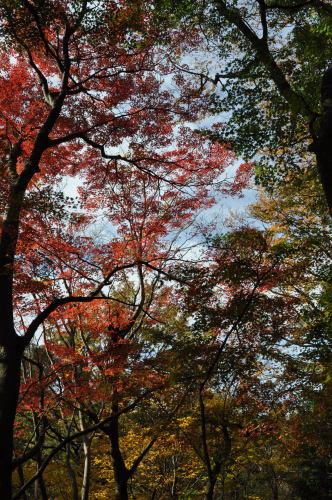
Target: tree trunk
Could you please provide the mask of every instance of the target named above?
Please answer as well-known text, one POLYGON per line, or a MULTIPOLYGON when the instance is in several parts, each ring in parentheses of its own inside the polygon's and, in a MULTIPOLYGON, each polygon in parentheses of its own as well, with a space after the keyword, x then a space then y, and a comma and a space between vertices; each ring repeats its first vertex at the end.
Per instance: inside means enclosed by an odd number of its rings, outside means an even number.
MULTIPOLYGON (((35 485, 35 500, 48 500, 48 496, 44 480, 43 475, 39 475, 41 476, 36 480, 35 485)), ((38 418, 35 412, 33 410, 33 414, 34 432, 35 436, 36 444, 40 441, 40 431, 38 418)), ((42 453, 40 447, 37 452, 35 457, 36 463, 36 471, 38 471, 42 463, 42 453)), ((41 432, 44 433, 44 425, 41 432)), ((41 404, 40 411, 43 407, 41 404)), ((30 376, 33 375, 31 371, 30 376)))
MULTIPOLYGON (((317 165, 321 182, 323 187, 327 203, 331 214, 332 214, 332 151, 328 151, 327 148, 321 147, 316 151, 317 165)), ((331 131, 332 133, 332 126, 331 131)))
MULTIPOLYGON (((35 500, 48 500, 48 497, 46 488, 45 483, 43 477, 43 475, 41 475, 35 483, 35 500)), ((38 472, 38 468, 37 466, 37 470, 38 472)))
POLYGON ((118 476, 116 480, 115 493, 115 500, 128 500, 128 480, 124 477, 122 481, 118 476))
POLYGON ((114 431, 116 426, 116 431, 109 434, 111 451, 112 462, 114 471, 115 491, 115 500, 128 500, 128 482, 129 476, 128 471, 124 463, 119 446, 117 423, 110 426, 114 431))
POLYGON ((13 431, 19 391, 20 381, 20 370, 22 355, 22 350, 18 337, 15 345, 8 348, 0 347, 0 441, 0 496, 1 500, 10 500, 12 493, 12 467, 13 445, 13 431))
POLYGON ((177 491, 177 479, 178 481, 177 474, 176 460, 173 454, 172 458, 173 470, 173 478, 171 488, 171 498, 174 499, 178 498, 177 491))
POLYGON ((151 498, 151 500, 155 500, 157 492, 157 491, 156 487, 153 491, 151 498))
POLYGON ((272 464, 269 466, 271 473, 271 482, 272 496, 273 500, 279 500, 279 492, 278 481, 276 473, 274 468, 272 464))
MULTIPOLYGON (((35 500, 48 500, 48 496, 45 483, 44 480, 43 475, 39 475, 41 476, 36 480, 35 485, 35 500)), ((40 450, 39 450, 36 456, 37 466, 37 471, 38 471, 40 467, 42 462, 42 458, 40 450)))
POLYGON ((86 436, 84 436, 83 439, 84 461, 84 468, 82 485, 81 492, 81 500, 88 500, 89 498, 90 477, 91 465, 91 443, 90 439, 86 436))
POLYGON ((67 471, 71 482, 72 488, 72 500, 78 500, 79 496, 78 492, 78 488, 75 471, 74 470, 71 463, 70 450, 70 445, 69 443, 66 447, 66 461, 67 471))
POLYGON ((318 138, 315 139, 309 150, 314 152, 316 154, 318 171, 326 199, 331 214, 332 216, 332 145, 331 141, 332 133, 332 68, 330 68, 323 74, 321 89, 322 116, 320 122, 320 128, 318 138))
POLYGON ((205 494, 205 500, 213 500, 214 494, 214 490, 217 478, 212 478, 214 479, 210 479, 209 481, 207 490, 205 494))
POLYGON ((115 400, 112 405, 112 409, 113 417, 109 424, 102 429, 108 436, 110 440, 110 454, 111 456, 114 474, 115 490, 115 500, 128 500, 128 482, 130 475, 122 456, 119 440, 119 418, 118 413, 119 409, 116 400, 116 395, 115 400))
MULTIPOLYGON (((24 472, 23 469, 22 465, 19 465, 17 469, 18 473, 19 480, 20 484, 20 487, 24 486, 25 482, 24 472)), ((28 498, 26 494, 26 492, 24 492, 21 497, 22 499, 23 500, 28 500, 28 498)))

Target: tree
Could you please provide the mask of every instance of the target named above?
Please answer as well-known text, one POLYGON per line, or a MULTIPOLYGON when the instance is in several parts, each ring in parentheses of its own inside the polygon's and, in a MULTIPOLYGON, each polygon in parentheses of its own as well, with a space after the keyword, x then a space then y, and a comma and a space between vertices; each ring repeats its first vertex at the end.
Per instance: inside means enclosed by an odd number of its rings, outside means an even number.
MULTIPOLYGON (((292 407, 292 400, 304 401, 304 395, 296 395, 295 387, 302 388, 312 370, 324 373, 322 366, 303 364, 303 356, 312 359, 314 349, 319 358, 329 363, 330 351, 326 341, 330 331, 329 323, 330 231, 329 218, 320 202, 321 194, 317 188, 317 180, 308 171, 306 177, 301 177, 279 187, 272 198, 263 193, 261 200, 251 209, 251 213, 263 221, 265 228, 251 227, 242 220, 231 223, 227 233, 209 238, 209 253, 200 266, 182 268, 183 276, 190 276, 191 288, 185 294, 185 304, 192 317, 192 327, 195 332, 209 332, 210 348, 201 364, 201 375, 197 369, 197 379, 202 381, 200 395, 201 417, 205 446, 205 462, 209 469, 210 485, 209 498, 213 497, 213 488, 216 482, 215 468, 217 461, 212 452, 207 438, 209 422, 205 413, 207 386, 215 393, 227 377, 243 375, 250 368, 246 393, 252 390, 252 404, 257 405, 251 416, 253 421, 263 420, 257 428, 271 425, 277 427, 282 437, 289 438, 287 412, 303 411, 292 407), (260 395, 272 405, 257 407, 260 395), (275 383, 264 386, 263 382, 271 378, 275 383), (274 410, 283 422, 277 422, 273 415, 274 410), (288 409, 282 411, 283 404, 288 409)), ((257 462, 246 461, 243 474, 238 477, 242 481, 245 475, 254 476, 254 469, 264 469, 275 499, 278 495, 278 489, 291 465, 280 459, 280 467, 275 456, 282 455, 275 436, 272 432, 271 439, 274 443, 270 456, 256 458, 257 462)), ((239 415, 248 414, 243 398, 238 407, 239 415)), ((248 429, 255 431, 256 424, 249 422, 248 429)), ((264 479, 255 473, 256 485, 264 479)), ((247 423, 241 417, 237 420, 245 427, 247 423)), ((253 484, 248 478, 247 485, 253 489, 253 484)), ((317 391, 319 387, 313 384, 313 391, 317 391)), ((226 452, 219 462, 226 458, 226 452)), ((237 482, 233 476, 233 486, 237 482)))
MULTIPOLYGON (((212 91, 212 105, 217 113, 226 111, 225 126, 219 140, 230 143, 244 157, 260 156, 257 179, 270 187, 278 180, 283 179, 290 169, 300 170, 304 159, 315 153, 319 175, 329 209, 332 210, 332 200, 331 155, 329 139, 331 132, 331 45, 330 28, 332 8, 329 2, 314 0, 300 2, 295 0, 274 2, 262 0, 250 2, 216 0, 195 2, 159 0, 156 4, 161 18, 170 18, 173 23, 182 27, 190 25, 202 35, 202 41, 207 40, 207 44, 202 43, 202 51, 207 50, 211 55, 211 61, 182 65, 184 71, 196 79, 200 91, 212 91)), ((181 56, 175 62, 181 67, 181 56)))
MULTIPOLYGON (((203 98, 189 99, 193 90, 176 75, 172 78, 162 50, 156 47, 157 31, 148 23, 149 14, 142 10, 139 3, 106 1, 95 5, 83 0, 78 2, 28 1, 18 2, 1 1, 1 114, 0 118, 2 162, 1 191, 2 228, 0 246, 0 299, 2 306, 0 381, 0 489, 3 500, 11 497, 11 480, 13 427, 20 385, 20 369, 23 353, 44 321, 59 308, 74 303, 89 303, 104 297, 103 292, 122 270, 144 266, 158 268, 159 261, 141 261, 140 255, 126 250, 127 240, 114 241, 110 246, 99 238, 90 239, 84 234, 94 220, 92 213, 108 195, 112 204, 112 192, 123 191, 139 178, 150 178, 161 195, 166 184, 184 193, 183 204, 190 199, 198 207, 207 195, 206 186, 217 179, 225 164, 229 163, 230 155, 217 143, 211 148, 188 127, 183 127, 180 134, 176 126, 181 120, 194 121, 205 107, 203 98), (75 211, 62 191, 61 183, 70 176, 79 178, 85 213, 75 211), (174 85, 171 91, 162 80, 161 74, 174 85), (118 153, 123 147, 128 153, 118 153)), ((121 228, 121 213, 117 212, 112 218, 121 228)), ((142 207, 137 205, 137 218, 142 207)))
MULTIPOLYGON (((172 382, 176 365, 171 358, 180 355, 170 346, 158 347, 153 340, 153 326, 159 323, 156 317, 165 306, 165 290, 158 291, 158 296, 151 300, 151 292, 155 294, 154 288, 145 284, 145 301, 146 316, 144 321, 135 314, 142 311, 142 305, 128 302, 137 296, 134 283, 126 281, 123 289, 117 287, 117 293, 113 292, 114 302, 97 302, 91 305, 88 315, 81 304, 59 312, 49 320, 50 326, 45 328, 44 347, 52 368, 44 376, 44 411, 38 412, 46 423, 46 438, 37 449, 29 446, 31 435, 27 433, 25 439, 27 443, 25 457, 36 459, 38 451, 43 458, 37 465, 37 473, 33 476, 35 480, 42 477, 44 463, 51 451, 72 437, 71 443, 80 449, 79 442, 75 435, 78 429, 84 432, 78 438, 89 439, 87 452, 83 441, 84 462, 93 457, 92 453, 99 453, 91 448, 91 439, 84 431, 95 426, 107 436, 114 475, 114 479, 108 478, 107 482, 112 484, 116 498, 127 499, 128 483, 133 481, 137 469, 161 434, 165 432, 187 393, 187 386, 178 388, 172 382), (152 421, 149 441, 140 440, 131 452, 123 445, 124 433, 133 434, 131 427, 135 420, 152 421), (155 399, 157 403, 154 412, 148 410, 155 399), (161 399, 166 400, 165 409, 157 402, 161 399), (137 321, 131 319, 136 315, 137 321)), ((19 413, 19 422, 26 421, 26 412, 38 407, 39 388, 35 378, 29 378, 24 385, 19 413)), ((82 490, 87 495, 87 486, 91 480, 85 465, 82 490)), ((56 495, 56 488, 47 470, 49 491, 56 495)), ((63 457, 58 457, 59 467, 63 466, 65 446, 57 450, 63 457)), ((19 491, 21 495, 33 482, 29 478, 19 491)), ((24 427, 20 426, 20 441, 16 444, 23 446, 24 427)), ((160 282, 158 277, 151 282, 154 286, 160 282)), ((24 457, 18 457, 21 464, 24 457)), ((76 474, 72 470, 71 477, 76 474)))
POLYGON ((322 196, 317 180, 312 176, 310 171, 305 171, 303 176, 294 176, 290 183, 279 187, 274 198, 263 195, 258 203, 252 207, 252 212, 265 223, 271 224, 271 230, 276 234, 280 244, 287 248, 289 262, 293 268, 284 285, 280 283, 280 293, 297 295, 300 300, 298 308, 298 319, 291 335, 283 340, 289 348, 288 356, 283 359, 283 368, 280 374, 280 382, 291 388, 287 405, 287 416, 284 423, 285 431, 281 433, 281 439, 287 451, 290 462, 283 472, 282 477, 293 495, 302 498, 329 497, 331 488, 329 467, 331 452, 329 445, 330 439, 328 435, 330 426, 329 403, 330 399, 328 395, 330 380, 329 374, 331 359, 330 339, 331 333, 330 314, 331 232, 330 221, 320 200, 322 196))

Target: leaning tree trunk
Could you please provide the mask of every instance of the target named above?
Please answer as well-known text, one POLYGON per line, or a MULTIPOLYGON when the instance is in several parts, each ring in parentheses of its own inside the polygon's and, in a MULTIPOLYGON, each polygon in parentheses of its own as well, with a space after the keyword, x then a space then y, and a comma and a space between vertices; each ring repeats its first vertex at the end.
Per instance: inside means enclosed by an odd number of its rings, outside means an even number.
POLYGON ((16 336, 15 340, 10 347, 0 346, 0 496, 1 500, 10 500, 12 495, 12 467, 13 445, 14 422, 18 400, 20 381, 20 371, 23 348, 22 350, 19 340, 16 336))

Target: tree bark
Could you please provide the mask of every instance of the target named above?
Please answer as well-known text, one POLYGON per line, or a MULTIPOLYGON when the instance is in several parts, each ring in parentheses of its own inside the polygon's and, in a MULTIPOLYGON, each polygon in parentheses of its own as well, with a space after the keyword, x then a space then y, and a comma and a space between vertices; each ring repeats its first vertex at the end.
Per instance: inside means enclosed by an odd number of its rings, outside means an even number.
POLYGON ((213 500, 214 492, 214 490, 217 478, 210 478, 208 483, 208 487, 206 492, 205 495, 205 500, 213 500))
POLYGON ((178 498, 177 489, 177 483, 178 479, 177 476, 177 472, 176 461, 174 456, 174 454, 172 458, 173 468, 173 478, 171 488, 171 497, 172 499, 176 499, 178 498))
MULTIPOLYGON (((25 480, 24 473, 22 465, 19 465, 17 469, 17 471, 20 483, 20 487, 21 487, 25 484, 25 480)), ((28 498, 25 492, 23 492, 22 496, 22 500, 28 500, 28 498)))
POLYGON ((10 346, 0 346, 0 446, 0 496, 1 500, 10 500, 12 495, 12 468, 13 446, 13 439, 14 421, 18 400, 20 381, 20 370, 23 351, 19 337, 15 337, 15 342, 10 346))
MULTIPOLYGON (((44 479, 42 473, 35 483, 35 500, 48 500, 48 496, 44 479)), ((39 423, 40 425, 39 419, 35 411, 32 411, 33 415, 34 435, 35 433, 36 446, 40 442, 41 436, 43 440, 44 432, 44 426, 42 423, 42 427, 40 430, 39 423)), ((38 471, 42 463, 43 456, 42 458, 41 446, 37 451, 35 456, 36 464, 36 470, 38 471)), ((43 410, 43 405, 44 397, 43 390, 40 399, 39 407, 42 412, 43 410)), ((29 376, 33 376, 32 370, 29 376)), ((40 378, 42 374, 40 371, 40 378)))
MULTIPOLYGON (((86 435, 85 434, 82 438, 84 457, 84 468, 82 484, 81 491, 81 500, 88 500, 89 498, 90 479, 91 463, 91 438, 86 435)), ((84 418, 81 409, 79 413, 80 415, 80 426, 82 431, 85 430, 84 418)))
MULTIPOLYGON (((48 500, 48 496, 44 479, 42 473, 35 483, 35 500, 48 500)), ((40 449, 37 453, 36 459, 37 463, 37 471, 38 471, 42 462, 42 457, 40 449)))
POLYGON ((330 213, 332 216, 332 100, 332 68, 330 68, 323 74, 321 90, 322 115, 318 137, 316 138, 311 126, 318 115, 310 106, 303 96, 293 88, 275 59, 268 45, 267 36, 260 38, 256 34, 242 17, 240 9, 230 8, 224 0, 212 0, 218 10, 219 14, 238 29, 251 45, 259 60, 265 67, 278 90, 280 95, 286 100, 292 113, 301 115, 309 121, 309 131, 314 141, 308 149, 316 154, 317 167, 321 183, 330 213))
POLYGON ((122 479, 118 476, 116 481, 115 492, 115 500, 128 500, 128 480, 124 478, 122 479))
POLYGON ((46 488, 45 483, 43 477, 43 475, 41 475, 35 483, 35 500, 48 500, 48 497, 46 488))
POLYGON ((115 490, 115 500, 128 500, 128 481, 130 477, 130 473, 125 465, 120 448, 119 437, 119 418, 118 414, 119 408, 115 397, 112 406, 112 411, 113 417, 108 425, 101 428, 108 435, 110 442, 110 454, 111 456, 114 474, 115 490))
POLYGON ((67 471, 71 482, 72 488, 72 500, 77 500, 79 499, 78 488, 75 471, 74 470, 71 463, 70 450, 70 445, 69 443, 66 447, 66 461, 67 471))
POLYGON ((278 481, 276 473, 274 468, 272 464, 271 463, 269 468, 271 472, 271 479, 270 483, 271 483, 272 496, 273 500, 279 500, 279 492, 278 481))
POLYGON ((322 109, 323 111, 320 123, 320 128, 319 135, 310 148, 311 151, 315 152, 317 160, 317 165, 320 178, 331 215, 332 215, 332 68, 329 68, 322 77, 321 95, 322 109))

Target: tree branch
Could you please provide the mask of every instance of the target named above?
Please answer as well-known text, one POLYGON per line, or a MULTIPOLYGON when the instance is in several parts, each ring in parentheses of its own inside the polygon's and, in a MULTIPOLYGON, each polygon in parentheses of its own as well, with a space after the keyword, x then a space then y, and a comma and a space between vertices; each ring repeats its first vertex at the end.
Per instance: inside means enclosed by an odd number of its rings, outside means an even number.
POLYGON ((285 5, 277 3, 267 3, 266 5, 266 9, 280 9, 289 11, 296 10, 297 10, 303 7, 317 3, 315 0, 308 0, 308 1, 297 3, 299 4, 289 5, 285 5))
POLYGON ((266 14, 266 5, 264 0, 257 0, 259 5, 260 15, 262 27, 262 40, 264 40, 266 41, 268 37, 268 28, 266 14))
POLYGON ((248 25, 244 19, 243 19, 239 10, 234 8, 229 8, 223 0, 213 0, 220 15, 226 19, 231 24, 237 27, 238 29, 247 40, 255 51, 259 60, 267 70, 270 77, 278 89, 281 95, 288 103, 293 113, 302 115, 310 119, 313 117, 314 113, 309 106, 301 94, 295 92, 287 80, 285 75, 276 62, 268 47, 266 39, 260 39, 248 25))
POLYGON ((135 263, 125 264, 121 266, 118 266, 108 273, 104 280, 87 296, 69 296, 62 298, 56 299, 48 306, 41 312, 38 315, 30 324, 23 338, 26 346, 29 344, 38 328, 49 316, 53 312, 59 307, 66 304, 71 303, 81 303, 88 302, 92 301, 97 298, 103 287, 107 285, 112 276, 116 273, 122 270, 131 268, 136 266, 138 262, 133 262, 135 263))

